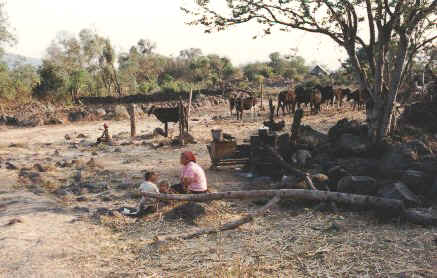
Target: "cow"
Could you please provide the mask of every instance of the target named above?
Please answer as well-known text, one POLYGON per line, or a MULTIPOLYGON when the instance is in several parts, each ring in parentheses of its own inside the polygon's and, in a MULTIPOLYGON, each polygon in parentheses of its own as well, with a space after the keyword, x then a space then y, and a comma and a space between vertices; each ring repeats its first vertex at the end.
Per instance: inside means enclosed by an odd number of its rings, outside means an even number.
POLYGON ((333 87, 329 85, 327 86, 322 86, 318 84, 318 85, 315 86, 315 89, 317 89, 321 92, 322 96, 322 103, 326 103, 327 107, 328 107, 330 103, 333 107, 334 103, 334 91, 333 87))
POLYGON ((344 97, 350 94, 351 92, 352 91, 348 88, 336 88, 335 90, 334 88, 334 93, 335 101, 337 104, 337 108, 341 108, 342 106, 344 97))
MULTIPOLYGON (((160 108, 153 106, 149 109, 148 114, 149 117, 152 113, 161 123, 162 121, 165 125, 165 137, 168 137, 168 122, 175 122, 173 123, 179 122, 180 118, 179 109, 178 107, 172 107, 160 108)), ((181 120, 185 121, 184 122, 187 129, 188 129, 188 119, 186 118, 181 120)), ((185 112, 185 116, 187 113, 186 108, 184 106, 185 112)))
POLYGON ((294 91, 290 90, 284 91, 286 90, 279 92, 278 97, 277 116, 279 116, 279 109, 281 106, 283 113, 283 115, 285 115, 285 111, 286 109, 289 114, 291 109, 293 113, 295 113, 296 103, 296 95, 294 91))
POLYGON ((311 90, 308 89, 303 86, 296 86, 295 90, 296 100, 297 107, 300 108, 300 105, 304 103, 306 107, 310 102, 310 100, 311 90))
POLYGON ((354 91, 347 94, 347 99, 348 101, 352 100, 354 101, 353 105, 353 109, 354 111, 356 107, 358 111, 361 108, 366 107, 366 111, 368 107, 368 101, 370 97, 370 96, 367 90, 362 90, 358 89, 354 91))
POLYGON ((320 112, 320 107, 322 103, 323 99, 323 96, 321 92, 318 88, 315 88, 311 93, 310 97, 311 111, 312 114, 316 114, 320 112))
POLYGON ((244 110, 252 110, 252 115, 254 118, 255 114, 255 107, 257 102, 255 96, 247 96, 239 95, 235 100, 235 108, 237 112, 237 120, 242 120, 242 118, 244 110))

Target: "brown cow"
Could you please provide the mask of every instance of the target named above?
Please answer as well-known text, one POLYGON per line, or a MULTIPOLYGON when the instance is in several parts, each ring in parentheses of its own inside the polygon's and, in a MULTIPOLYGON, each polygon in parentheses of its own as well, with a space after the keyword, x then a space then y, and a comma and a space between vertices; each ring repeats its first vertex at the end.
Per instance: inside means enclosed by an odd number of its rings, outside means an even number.
POLYGON ((296 103, 296 96, 295 92, 291 90, 286 90, 288 91, 281 91, 278 95, 278 97, 277 116, 279 116, 279 109, 281 106, 283 113, 283 115, 285 115, 285 111, 286 109, 289 114, 291 109, 293 113, 295 113, 296 103))
POLYGON ((310 99, 311 109, 311 113, 316 114, 320 112, 320 108, 322 103, 322 94, 320 90, 319 89, 315 89, 311 92, 310 99))
POLYGON ((351 92, 352 91, 348 88, 336 88, 334 91, 335 100, 337 104, 337 108, 341 108, 342 106, 344 97, 349 95, 351 92))
POLYGON ((239 95, 235 100, 235 108, 237 112, 237 120, 242 120, 242 118, 244 110, 252 110, 252 115, 254 116, 255 111, 254 111, 256 103, 257 103, 256 98, 255 96, 245 96, 239 95))

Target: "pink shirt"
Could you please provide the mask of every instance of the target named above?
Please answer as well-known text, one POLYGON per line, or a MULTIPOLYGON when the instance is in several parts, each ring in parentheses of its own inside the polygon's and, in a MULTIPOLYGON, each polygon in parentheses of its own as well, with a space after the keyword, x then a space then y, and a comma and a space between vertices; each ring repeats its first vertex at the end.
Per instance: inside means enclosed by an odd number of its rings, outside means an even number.
POLYGON ((204 170, 196 163, 192 162, 187 163, 182 169, 181 174, 181 181, 186 177, 192 179, 192 183, 188 186, 188 189, 192 191, 203 191, 207 190, 207 182, 204 170))

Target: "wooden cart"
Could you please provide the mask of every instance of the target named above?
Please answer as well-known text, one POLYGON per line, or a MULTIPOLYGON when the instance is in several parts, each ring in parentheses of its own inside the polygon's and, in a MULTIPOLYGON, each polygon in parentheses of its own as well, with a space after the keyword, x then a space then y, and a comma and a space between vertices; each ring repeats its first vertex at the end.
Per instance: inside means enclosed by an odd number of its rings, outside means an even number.
POLYGON ((220 141, 222 142, 212 141, 207 147, 211 160, 212 164, 211 168, 216 168, 220 166, 243 165, 248 163, 249 157, 250 145, 237 145, 235 141, 220 141))

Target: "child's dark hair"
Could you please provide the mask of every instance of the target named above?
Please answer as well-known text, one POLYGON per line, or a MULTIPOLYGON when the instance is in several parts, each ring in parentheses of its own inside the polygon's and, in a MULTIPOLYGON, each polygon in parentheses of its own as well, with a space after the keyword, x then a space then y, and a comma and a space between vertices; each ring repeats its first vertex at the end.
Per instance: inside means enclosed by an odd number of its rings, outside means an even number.
POLYGON ((154 175, 156 175, 156 172, 152 171, 146 171, 144 175, 145 179, 146 180, 150 180, 150 178, 154 175))

